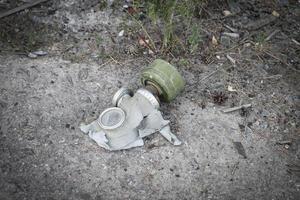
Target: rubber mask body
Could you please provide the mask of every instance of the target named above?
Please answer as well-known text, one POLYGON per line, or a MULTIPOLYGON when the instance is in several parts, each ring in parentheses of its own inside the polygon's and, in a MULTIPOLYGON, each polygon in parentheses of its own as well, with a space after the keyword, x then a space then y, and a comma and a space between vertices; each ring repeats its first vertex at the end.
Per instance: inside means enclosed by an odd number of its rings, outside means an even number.
POLYGON ((161 113, 158 109, 159 107, 159 103, 151 93, 144 89, 139 89, 132 97, 129 95, 124 95, 118 100, 117 107, 109 108, 102 112, 98 119, 87 125, 81 125, 80 129, 84 132, 100 146, 108 150, 115 150, 128 149, 130 148, 145 145, 142 138, 157 132, 158 132, 170 142, 175 145, 180 145, 181 143, 174 134, 170 131, 169 122, 168 120, 164 120, 161 113), (105 120, 108 125, 107 127, 104 123, 105 120))

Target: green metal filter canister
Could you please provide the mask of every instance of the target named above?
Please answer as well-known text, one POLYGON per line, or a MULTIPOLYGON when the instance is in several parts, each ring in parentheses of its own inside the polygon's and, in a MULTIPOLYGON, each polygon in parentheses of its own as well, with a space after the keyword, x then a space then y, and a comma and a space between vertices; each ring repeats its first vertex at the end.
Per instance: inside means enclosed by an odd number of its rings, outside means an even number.
POLYGON ((147 68, 142 71, 141 78, 142 84, 145 86, 149 84, 150 84, 156 87, 159 92, 159 96, 163 101, 168 102, 172 101, 184 88, 185 84, 185 82, 183 78, 176 68, 169 63, 161 59, 156 59, 147 68))

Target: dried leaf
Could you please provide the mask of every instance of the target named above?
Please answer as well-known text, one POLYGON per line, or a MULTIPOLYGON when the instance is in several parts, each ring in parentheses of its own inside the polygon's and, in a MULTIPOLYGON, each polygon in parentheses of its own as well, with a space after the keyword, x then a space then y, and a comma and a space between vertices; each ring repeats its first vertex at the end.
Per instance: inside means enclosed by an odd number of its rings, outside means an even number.
POLYGON ((143 37, 140 37, 138 40, 139 45, 145 47, 149 46, 149 40, 147 40, 143 37))
POLYGON ((278 17, 281 15, 276 11, 274 10, 272 13, 273 16, 278 17))
POLYGON ((128 6, 127 11, 130 15, 134 15, 135 14, 139 12, 134 8, 132 6, 128 6))
POLYGON ((218 42, 216 38, 215 37, 214 35, 212 38, 212 44, 215 46, 219 45, 218 44, 218 42))

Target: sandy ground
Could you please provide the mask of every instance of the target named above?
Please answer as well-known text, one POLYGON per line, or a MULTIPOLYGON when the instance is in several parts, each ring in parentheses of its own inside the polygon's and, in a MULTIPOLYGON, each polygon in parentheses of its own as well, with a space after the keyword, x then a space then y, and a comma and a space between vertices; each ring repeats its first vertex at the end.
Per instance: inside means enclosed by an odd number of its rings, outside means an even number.
MULTIPOLYGON (((123 151, 109 152, 99 147, 78 129, 80 123, 95 120, 103 110, 111 105, 112 95, 123 85, 135 90, 140 87, 139 77, 141 70, 154 60, 154 56, 142 55, 134 56, 120 53, 116 46, 125 42, 117 36, 121 19, 107 17, 107 11, 85 11, 89 14, 82 16, 73 16, 72 11, 56 12, 54 19, 69 18, 65 28, 73 33, 76 42, 68 40, 56 41, 46 47, 48 55, 34 59, 15 53, 1 52, 0 60, 0 199, 176 199, 297 199, 300 195, 299 162, 299 73, 269 60, 268 66, 259 60, 249 60, 249 51, 245 51, 237 57, 238 64, 233 66, 223 53, 219 60, 210 64, 205 64, 198 58, 189 58, 188 66, 180 66, 176 59, 170 61, 183 75, 187 82, 184 92, 169 104, 163 103, 161 109, 166 119, 170 120, 173 131, 184 144, 177 147, 173 146, 158 134, 145 139, 145 146, 123 151), (111 52, 118 51, 118 57, 114 54, 108 58, 100 58, 95 53, 94 45, 96 39, 87 33, 93 28, 100 32, 105 41, 99 51, 111 52), (221 111, 225 108, 250 102, 253 108, 225 114, 221 111), (217 105, 210 96, 216 91, 224 91, 229 99, 222 105, 217 105), (240 154, 233 142, 241 142, 246 152, 246 157, 240 154), (109 46, 106 39, 110 37, 112 32, 116 40, 115 46, 109 46), (238 90, 233 92, 228 91, 228 85, 238 90), (290 141, 287 145, 277 144, 283 141, 290 141), (110 23, 119 25, 107 28, 110 23), (102 16, 105 20, 97 23, 102 16), (87 28, 81 32, 82 27, 87 28)), ((45 22, 47 18, 40 15, 39 19, 45 22)), ((71 1, 63 1, 66 8, 71 1)))

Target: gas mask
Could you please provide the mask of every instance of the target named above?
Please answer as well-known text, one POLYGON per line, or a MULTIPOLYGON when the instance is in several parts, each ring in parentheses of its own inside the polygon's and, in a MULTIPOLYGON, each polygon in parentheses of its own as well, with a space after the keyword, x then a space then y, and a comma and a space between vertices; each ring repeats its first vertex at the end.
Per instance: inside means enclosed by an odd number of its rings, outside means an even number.
POLYGON ((141 80, 143 85, 144 86, 133 93, 130 89, 122 88, 117 91, 113 97, 112 102, 113 106, 104 110, 100 115, 98 119, 87 125, 83 124, 79 128, 100 146, 108 150, 120 150, 144 145, 143 138, 157 132, 174 145, 180 145, 181 141, 171 132, 168 120, 164 120, 160 109, 160 100, 169 102, 175 98, 184 88, 185 82, 175 67, 160 59, 157 59, 147 68, 142 72, 141 80))

